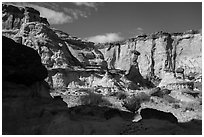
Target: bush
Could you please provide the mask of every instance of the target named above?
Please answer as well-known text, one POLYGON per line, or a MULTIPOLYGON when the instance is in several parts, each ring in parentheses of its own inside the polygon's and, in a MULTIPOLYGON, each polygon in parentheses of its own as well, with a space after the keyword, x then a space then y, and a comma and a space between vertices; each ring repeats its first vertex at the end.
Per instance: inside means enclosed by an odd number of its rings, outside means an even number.
POLYGON ((128 97, 124 100, 122 105, 128 110, 134 113, 136 111, 140 108, 142 102, 149 101, 150 101, 150 96, 149 96, 143 92, 141 92, 141 93, 137 95, 133 95, 129 97, 128 97))
POLYGON ((126 100, 124 100, 122 106, 123 106, 128 110, 134 113, 136 111, 140 108, 141 104, 140 106, 141 102, 140 104, 140 99, 138 98, 139 97, 134 96, 126 98, 126 100))
POLYGON ((84 95, 80 97, 81 105, 90 105, 95 106, 102 105, 106 105, 106 106, 110 105, 110 102, 107 100, 103 98, 101 94, 98 94, 90 92, 88 95, 84 95))
POLYGON ((172 107, 176 109, 179 109, 180 107, 180 105, 178 104, 173 104, 172 107))
POLYGON ((128 97, 127 96, 124 92, 117 92, 116 95, 117 99, 122 100, 128 97))

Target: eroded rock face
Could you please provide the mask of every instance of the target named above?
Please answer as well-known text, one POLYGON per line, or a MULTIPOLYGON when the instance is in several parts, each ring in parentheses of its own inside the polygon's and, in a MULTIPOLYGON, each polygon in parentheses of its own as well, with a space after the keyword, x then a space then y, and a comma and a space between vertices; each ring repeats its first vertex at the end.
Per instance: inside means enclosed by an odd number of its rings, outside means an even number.
POLYGON ((48 68, 63 68, 71 66, 75 66, 80 65, 80 62, 75 58, 73 56, 70 52, 65 42, 50 28, 46 25, 42 23, 32 22, 31 23, 27 23, 22 25, 19 32, 14 38, 18 37, 22 37, 22 43, 27 46, 31 47, 36 50, 41 57, 42 63, 48 68))
POLYGON ((17 6, 4 4, 2 6, 2 13, 3 11, 2 20, 2 29, 19 29, 23 23, 28 22, 42 22, 48 25, 50 24, 48 22, 45 18, 41 17, 40 16, 40 12, 30 7, 15 7, 17 6))
POLYGON ((76 70, 76 68, 93 69, 103 70, 107 68, 107 64, 104 60, 103 54, 96 48, 94 47, 94 43, 88 42, 72 36, 66 33, 56 29, 50 27, 46 21, 40 17, 40 13, 36 10, 32 8, 26 7, 25 8, 21 7, 17 7, 12 5, 8 5, 4 4, 3 7, 3 35, 12 39, 19 43, 35 49, 38 53, 40 55, 42 64, 50 71, 48 71, 49 75, 47 80, 50 86, 57 85, 64 85, 62 81, 67 81, 68 77, 67 78, 68 74, 63 72, 58 72, 58 74, 54 73, 49 73, 54 69, 61 69, 76 70), (12 19, 9 17, 12 16, 12 19))
POLYGON ((170 72, 166 72, 164 76, 163 77, 163 78, 158 86, 159 87, 166 88, 170 90, 174 90, 185 89, 189 89, 193 90, 194 89, 194 85, 193 81, 188 80, 184 79, 178 78, 175 77, 174 73, 170 72))
MULTIPOLYGON (((165 130, 165 133, 172 134, 176 134, 178 126, 177 122, 185 122, 194 119, 202 119, 202 115, 201 104, 202 104, 201 93, 196 93, 192 92, 186 93, 172 89, 163 89, 158 87, 150 90, 144 88, 145 86, 143 76, 155 76, 162 77, 164 81, 163 85, 169 85, 170 79, 175 83, 174 71, 179 67, 178 64, 188 64, 185 59, 192 52, 188 48, 196 44, 200 46, 201 34, 197 33, 173 34, 163 33, 159 33, 148 36, 140 36, 135 39, 128 40, 124 43, 118 43, 110 45, 105 51, 103 46, 101 52, 95 47, 93 43, 85 41, 58 30, 49 27, 47 23, 38 19, 40 13, 31 8, 23 8, 26 12, 26 17, 24 17, 25 12, 19 12, 19 17, 22 13, 23 20, 18 19, 17 15, 9 17, 11 12, 13 14, 18 13, 18 8, 11 7, 4 11, 3 18, 10 17, 4 21, 4 27, 3 34, 15 40, 16 42, 3 42, 3 81, 2 102, 3 134, 120 134, 124 127, 129 127, 128 123, 132 124, 133 117, 137 110, 141 108, 144 112, 142 121, 134 123, 139 125, 132 130, 142 134, 155 133, 155 125, 160 127, 156 130, 162 131, 166 125, 171 124, 165 129, 171 129, 174 127, 173 131, 165 130), (163 74, 166 70, 172 74, 165 79, 163 74), (137 54, 136 50, 141 53, 139 57, 133 54, 137 54), (105 53, 105 61, 103 56, 102 52, 106 52, 105 53), (135 113, 123 112, 120 110, 133 112, 135 113), (103 110, 103 106, 109 106, 103 110), (69 108, 75 106, 74 110, 69 108), (139 131, 142 127, 142 133, 139 131), (182 54, 182 58, 176 58, 181 56, 182 54), (6 44, 9 43, 13 46, 6 44), (47 82, 44 81, 45 77, 47 82), (185 60, 185 62, 180 61, 185 60)), ((199 71, 199 61, 197 61, 197 53, 193 54, 191 59, 196 59, 193 63, 198 62, 197 68, 195 74, 199 71)), ((185 68, 186 73, 192 70, 192 67, 185 68)), ((196 47, 192 47, 193 52, 196 47)), ((195 52, 199 52, 201 50, 195 50, 195 52)), ((201 130, 199 124, 199 134, 201 130)), ((3 37, 3 39, 9 40, 3 37)))
POLYGON ((182 66, 185 70, 185 76, 191 72, 201 73, 201 60, 202 38, 201 33, 192 31, 188 31, 190 32, 176 34, 176 33, 172 34, 161 32, 155 33, 155 34, 139 36, 120 43, 102 45, 98 46, 100 50, 104 55, 105 60, 108 62, 108 68, 116 68, 125 70, 129 70, 131 63, 131 50, 137 50, 142 54, 138 58, 138 62, 141 73, 143 77, 156 75, 155 76, 162 78, 165 70, 173 72, 178 68, 182 66))

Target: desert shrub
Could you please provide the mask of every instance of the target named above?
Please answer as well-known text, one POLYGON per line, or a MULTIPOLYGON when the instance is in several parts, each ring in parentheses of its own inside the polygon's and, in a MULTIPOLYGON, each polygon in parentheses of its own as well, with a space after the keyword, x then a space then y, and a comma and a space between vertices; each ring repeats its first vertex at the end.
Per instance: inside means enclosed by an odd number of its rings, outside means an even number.
POLYGON ((98 94, 90 92, 88 95, 84 95, 80 97, 81 105, 90 105, 94 106, 103 105, 110 105, 110 103, 107 99, 103 98, 104 97, 100 94, 98 94))
POLYGON ((195 79, 196 73, 190 72, 189 74, 184 77, 186 77, 190 80, 191 80, 195 79))
POLYGON ((155 76, 150 76, 145 79, 144 80, 146 85, 150 88, 157 87, 161 81, 161 79, 159 77, 155 76))
POLYGON ((146 94, 143 92, 139 93, 137 96, 136 94, 137 98, 139 98, 141 103, 146 101, 150 101, 150 96, 146 94))
POLYGON ((184 111, 188 111, 186 110, 191 111, 192 111, 200 109, 202 109, 202 106, 198 103, 200 102, 193 102, 189 103, 185 102, 182 102, 182 109, 183 107, 184 111))
POLYGON ((174 98, 168 95, 164 95, 163 98, 164 99, 170 103, 175 103, 179 101, 174 98))
POLYGON ((134 96, 130 97, 129 97, 124 100, 122 106, 123 106, 128 110, 134 113, 136 111, 140 108, 141 105, 140 100, 138 97, 134 96))
POLYGON ((154 100, 154 99, 151 98, 150 101, 152 103, 156 102, 154 100))
POLYGON ((115 96, 118 98, 116 99, 122 100, 126 98, 128 96, 123 92, 117 92, 115 96))
POLYGON ((176 109, 179 109, 180 107, 180 105, 178 104, 173 104, 172 107, 176 109))
POLYGON ((194 82, 194 88, 198 89, 198 90, 202 91, 202 82, 194 82))
POLYGON ((186 107, 184 111, 194 111, 194 108, 190 107, 186 107))
POLYGON ((143 92, 139 93, 141 94, 133 95, 128 97, 124 100, 122 105, 128 110, 134 113, 136 111, 141 107, 141 103, 146 101, 150 101, 150 96, 147 95, 143 92))

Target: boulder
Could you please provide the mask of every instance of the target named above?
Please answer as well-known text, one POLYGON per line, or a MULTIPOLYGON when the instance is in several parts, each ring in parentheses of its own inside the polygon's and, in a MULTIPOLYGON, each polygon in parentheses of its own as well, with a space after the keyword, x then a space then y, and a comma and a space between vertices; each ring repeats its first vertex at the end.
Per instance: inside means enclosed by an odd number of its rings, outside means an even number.
POLYGON ((36 82, 37 81, 42 81, 46 78, 48 74, 46 68, 42 65, 40 57, 36 51, 31 48, 15 42, 13 40, 3 36, 2 39, 2 67, 3 81, 9 81, 17 83, 25 84, 26 85, 30 85, 36 82))
POLYGON ((178 121, 176 117, 171 113, 169 112, 165 112, 150 108, 144 108, 146 109, 141 109, 140 114, 143 120, 144 119, 153 119, 166 120, 173 123, 178 123, 178 121))

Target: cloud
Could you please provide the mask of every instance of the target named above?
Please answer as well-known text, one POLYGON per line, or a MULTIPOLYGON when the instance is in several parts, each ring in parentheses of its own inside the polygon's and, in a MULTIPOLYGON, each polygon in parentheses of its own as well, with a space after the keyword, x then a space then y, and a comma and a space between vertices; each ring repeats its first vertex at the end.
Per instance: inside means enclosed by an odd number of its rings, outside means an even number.
POLYGON ((85 6, 95 8, 96 6, 95 2, 74 2, 75 5, 80 6, 85 6))
POLYGON ((135 28, 137 29, 133 29, 130 31, 129 32, 131 36, 131 37, 135 37, 136 36, 145 34, 144 29, 140 27, 135 28))
POLYGON ((40 16, 47 18, 49 23, 52 25, 55 24, 62 24, 74 22, 74 21, 80 19, 81 17, 83 18, 87 18, 90 14, 91 16, 91 8, 97 9, 97 5, 100 5, 93 2, 78 2, 74 3, 76 6, 73 8, 73 2, 72 5, 68 2, 66 2, 63 4, 56 2, 51 3, 51 2, 13 2, 9 2, 6 4, 13 4, 19 6, 23 6, 31 7, 39 11, 40 12, 40 16), (80 7, 84 5, 86 7, 82 8, 84 7, 80 7))
POLYGON ((40 13, 42 17, 46 17, 47 18, 49 23, 52 24, 61 24, 73 22, 73 18, 71 16, 64 14, 66 13, 56 11, 54 10, 43 7, 36 5, 34 5, 30 6, 38 10, 40 13))
POLYGON ((140 35, 144 34, 144 29, 140 27, 139 27, 137 28, 136 29, 136 33, 140 35))
POLYGON ((124 39, 124 38, 120 36, 120 33, 107 33, 103 35, 98 35, 87 38, 85 38, 89 41, 97 43, 102 43, 111 42, 120 41, 124 39))
POLYGON ((139 28, 138 26, 137 31, 143 31, 143 30, 140 26, 139 28))
POLYGON ((64 12, 73 16, 73 17, 76 21, 79 17, 82 17, 87 18, 89 14, 87 13, 89 12, 85 12, 81 10, 68 8, 63 8, 64 12))
POLYGON ((97 10, 97 7, 103 3, 101 2, 75 2, 73 3, 77 6, 84 6, 90 8, 95 8, 93 9, 97 10))
MULTIPOLYGON (((22 7, 28 6, 26 7, 31 7, 39 11, 40 12, 40 16, 43 17, 47 18, 48 22, 51 24, 61 24, 73 22, 73 17, 71 17, 71 16, 64 13, 65 12, 57 11, 52 9, 37 5, 32 3, 22 2, 13 2, 15 3, 10 3, 18 6, 24 6, 22 7)), ((44 4, 46 3, 42 4, 42 5, 46 5, 44 4)))

